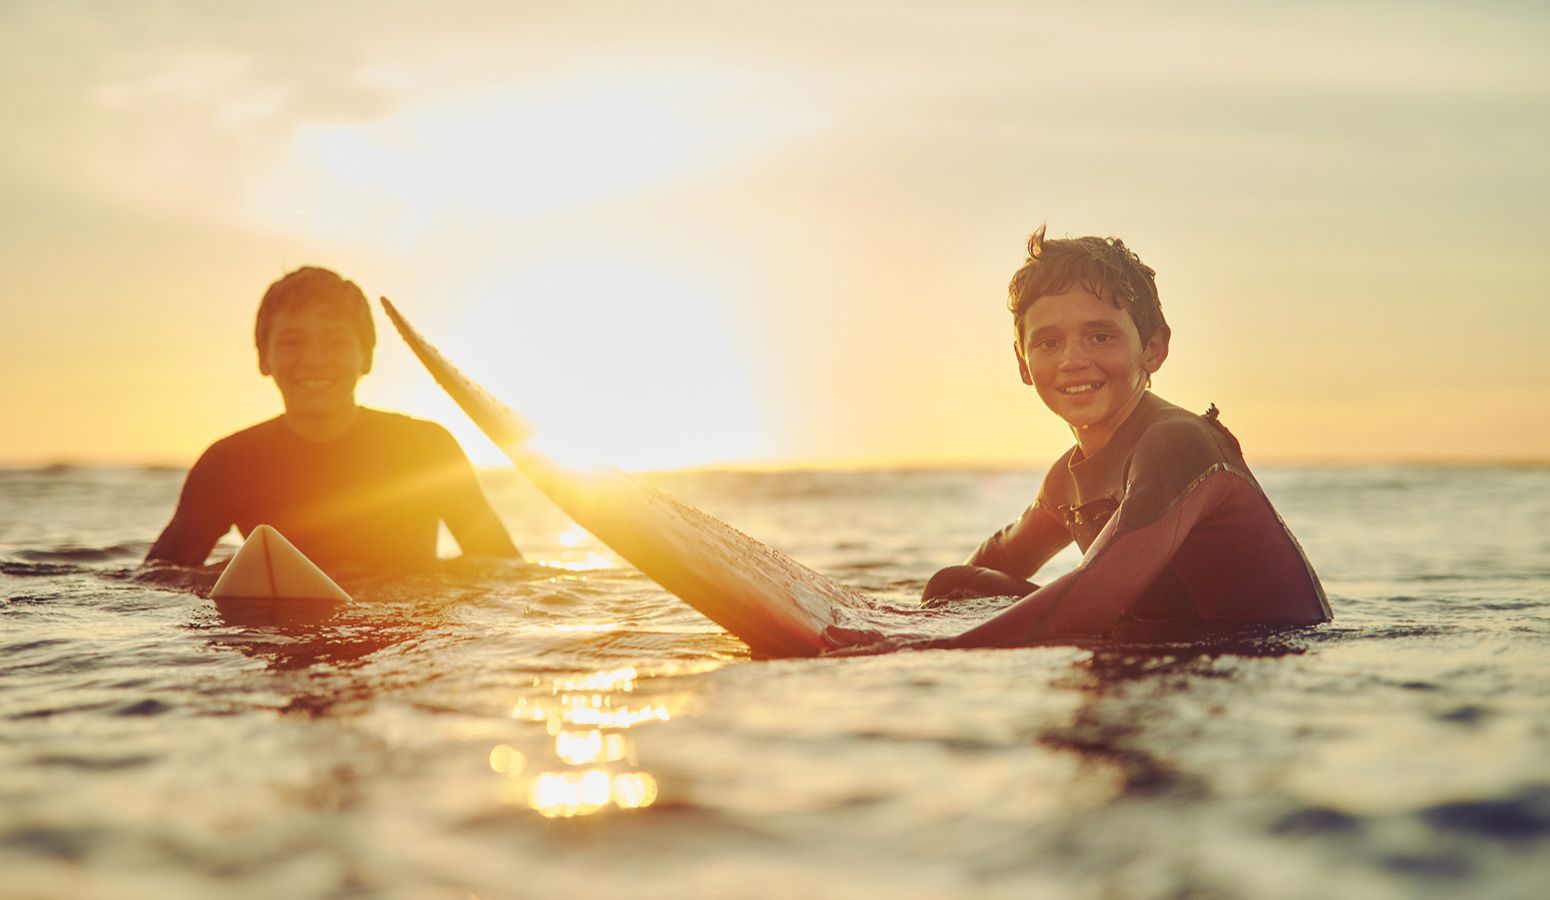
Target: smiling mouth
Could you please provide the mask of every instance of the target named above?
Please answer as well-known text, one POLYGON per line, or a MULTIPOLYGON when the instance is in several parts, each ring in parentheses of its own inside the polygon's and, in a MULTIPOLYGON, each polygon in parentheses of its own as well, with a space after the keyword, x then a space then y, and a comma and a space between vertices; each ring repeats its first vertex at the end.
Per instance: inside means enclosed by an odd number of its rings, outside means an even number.
POLYGON ((1090 393, 1102 387, 1106 382, 1099 381, 1067 386, 1058 388, 1061 394, 1069 395, 1081 395, 1090 393))

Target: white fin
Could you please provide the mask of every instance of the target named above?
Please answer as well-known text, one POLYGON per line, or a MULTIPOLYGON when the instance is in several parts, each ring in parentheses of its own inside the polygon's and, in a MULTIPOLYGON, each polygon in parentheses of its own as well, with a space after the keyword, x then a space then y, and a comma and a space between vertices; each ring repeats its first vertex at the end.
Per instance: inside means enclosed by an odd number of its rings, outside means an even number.
POLYGON ((278 598, 324 600, 347 603, 352 600, 347 593, 272 526, 261 524, 256 526, 223 572, 209 594, 212 599, 235 598, 278 598))

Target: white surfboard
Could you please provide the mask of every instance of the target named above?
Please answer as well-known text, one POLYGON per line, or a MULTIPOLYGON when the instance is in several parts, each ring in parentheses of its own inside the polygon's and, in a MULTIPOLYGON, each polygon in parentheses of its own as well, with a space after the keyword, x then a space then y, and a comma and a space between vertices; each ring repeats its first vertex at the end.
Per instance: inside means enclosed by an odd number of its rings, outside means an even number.
POLYGON ((404 320, 388 299, 381 298, 388 317, 422 363, 467 414, 559 508, 647 576, 744 641, 757 655, 769 657, 812 656, 830 648, 822 633, 830 624, 849 628, 861 623, 872 602, 707 514, 618 472, 602 475, 572 472, 524 446, 529 430, 521 419, 453 366, 404 320))
POLYGON ((210 598, 217 600, 305 600, 350 603, 351 597, 278 531, 269 525, 261 524, 255 527, 226 567, 210 592, 210 598))

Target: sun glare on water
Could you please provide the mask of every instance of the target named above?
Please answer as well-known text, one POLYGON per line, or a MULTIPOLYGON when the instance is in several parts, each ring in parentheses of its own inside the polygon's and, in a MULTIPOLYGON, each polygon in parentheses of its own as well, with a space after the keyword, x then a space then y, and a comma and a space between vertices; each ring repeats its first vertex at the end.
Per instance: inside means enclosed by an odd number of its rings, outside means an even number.
POLYGON ((537 760, 508 744, 499 744, 489 752, 489 768, 500 777, 496 790, 508 803, 523 804, 549 819, 591 815, 608 810, 634 810, 652 806, 660 796, 657 777, 641 769, 631 732, 635 728, 672 719, 665 697, 655 702, 638 702, 634 697, 640 675, 633 667, 551 679, 547 692, 518 699, 510 714, 516 722, 545 725, 549 746, 539 757, 552 757, 557 768, 536 768, 537 760))

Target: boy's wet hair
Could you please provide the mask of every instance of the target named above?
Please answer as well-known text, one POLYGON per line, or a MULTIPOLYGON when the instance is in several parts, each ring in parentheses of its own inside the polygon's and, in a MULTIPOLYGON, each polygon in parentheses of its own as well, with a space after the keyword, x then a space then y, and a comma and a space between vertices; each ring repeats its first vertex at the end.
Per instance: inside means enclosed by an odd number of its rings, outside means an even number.
POLYGON ((292 271, 270 285, 263 296, 257 314, 255 328, 255 341, 261 361, 265 358, 268 338, 275 318, 281 313, 316 303, 335 308, 354 330, 364 353, 365 370, 370 369, 376 338, 369 304, 364 294, 356 284, 325 268, 306 266, 292 271))
POLYGON ((1023 316, 1038 298, 1063 293, 1076 285, 1128 311, 1137 328, 1143 347, 1159 329, 1166 327, 1154 279, 1155 271, 1144 263, 1120 239, 1090 236, 1066 239, 1045 239, 1045 226, 1041 225, 1028 239, 1026 261, 1014 275, 1008 287, 1008 307, 1019 330, 1023 316))

